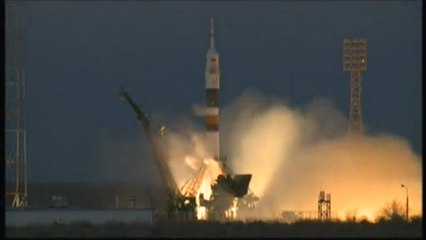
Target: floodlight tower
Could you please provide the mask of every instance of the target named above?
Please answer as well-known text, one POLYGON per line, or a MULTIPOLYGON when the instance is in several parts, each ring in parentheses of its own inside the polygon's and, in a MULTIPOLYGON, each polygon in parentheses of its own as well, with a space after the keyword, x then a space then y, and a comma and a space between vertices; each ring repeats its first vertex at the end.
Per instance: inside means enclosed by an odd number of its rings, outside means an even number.
POLYGON ((343 70, 350 73, 350 87, 351 91, 350 102, 349 129, 349 130, 356 131, 360 133, 364 132, 363 120, 361 108, 361 72, 365 72, 367 68, 367 39, 343 39, 343 70))
POLYGON ((7 0, 5 5, 6 9, 6 22, 5 26, 6 34, 5 38, 6 42, 6 72, 5 113, 5 146, 6 186, 5 190, 6 194, 6 203, 15 208, 27 207, 27 172, 26 131, 24 121, 25 76, 23 60, 23 36, 22 29, 23 25, 22 0, 7 0))

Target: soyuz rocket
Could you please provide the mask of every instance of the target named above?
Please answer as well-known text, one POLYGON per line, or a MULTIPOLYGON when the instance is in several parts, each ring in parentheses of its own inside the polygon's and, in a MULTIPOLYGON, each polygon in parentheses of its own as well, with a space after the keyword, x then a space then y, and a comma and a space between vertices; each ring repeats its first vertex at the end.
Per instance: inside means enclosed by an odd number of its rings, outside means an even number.
POLYGON ((206 55, 206 65, 204 73, 205 77, 206 103, 205 114, 204 116, 205 120, 205 124, 207 132, 207 141, 208 147, 215 160, 220 160, 219 133, 219 100, 220 78, 219 55, 215 48, 214 29, 214 21, 211 17, 210 36, 210 46, 206 55))
MULTIPOLYGON (((206 55, 206 66, 204 72, 205 77, 206 105, 204 112, 205 125, 207 130, 206 139, 208 148, 214 159, 220 162, 224 174, 219 175, 217 179, 217 184, 215 188, 212 188, 214 198, 221 197, 216 193, 218 185, 223 187, 219 188, 227 191, 231 190, 233 197, 231 198, 225 194, 223 199, 218 201, 222 203, 218 205, 214 204, 215 208, 219 209, 225 206, 231 207, 234 202, 234 197, 235 197, 240 198, 247 194, 249 185, 252 175, 250 174, 238 174, 231 177, 225 166, 225 162, 220 158, 219 131, 219 100, 220 78, 219 55, 215 48, 214 23, 213 18, 211 18, 210 35, 210 46, 206 55), (223 200, 228 204, 223 205, 223 200)), ((223 209, 222 214, 227 209, 223 209)))

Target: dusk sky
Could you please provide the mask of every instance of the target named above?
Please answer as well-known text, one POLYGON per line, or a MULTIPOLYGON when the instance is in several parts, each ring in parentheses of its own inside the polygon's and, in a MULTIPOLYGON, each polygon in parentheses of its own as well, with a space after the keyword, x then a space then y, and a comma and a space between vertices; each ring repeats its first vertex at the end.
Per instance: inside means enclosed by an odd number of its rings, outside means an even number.
POLYGON ((151 165, 143 153, 149 151, 142 129, 128 105, 117 97, 119 87, 124 86, 133 98, 156 124, 169 124, 183 118, 198 119, 192 112, 192 104, 204 102, 204 77, 205 57, 209 44, 210 17, 214 17, 216 28, 216 48, 220 55, 221 81, 220 105, 225 107, 249 88, 285 100, 294 108, 302 107, 318 98, 327 98, 333 101, 337 109, 348 117, 349 111, 349 74, 342 69, 342 42, 344 38, 366 38, 368 42, 368 69, 363 75, 362 103, 364 120, 368 134, 388 133, 406 139, 417 154, 422 153, 421 66, 421 9, 422 1, 229 1, 47 1, 25 1, 24 55, 26 72, 26 120, 28 144, 28 181, 70 181, 75 182, 96 181, 95 175, 102 163, 102 148, 117 148, 111 154, 117 158, 116 169, 113 165, 107 172, 120 176, 135 173, 132 163, 120 161, 120 154, 134 153, 134 160, 145 166, 151 165))

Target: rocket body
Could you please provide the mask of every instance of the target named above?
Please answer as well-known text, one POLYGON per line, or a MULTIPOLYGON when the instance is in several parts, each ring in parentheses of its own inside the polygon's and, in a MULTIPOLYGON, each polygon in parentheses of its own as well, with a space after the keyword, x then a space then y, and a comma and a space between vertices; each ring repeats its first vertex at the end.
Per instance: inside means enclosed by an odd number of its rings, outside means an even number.
POLYGON ((207 141, 208 147, 210 151, 213 155, 215 160, 219 160, 220 156, 219 139, 219 100, 220 78, 219 55, 215 48, 214 43, 214 23, 212 17, 211 21, 210 38, 210 46, 206 55, 205 80, 206 102, 206 106, 204 118, 205 118, 205 124, 207 131, 207 141))

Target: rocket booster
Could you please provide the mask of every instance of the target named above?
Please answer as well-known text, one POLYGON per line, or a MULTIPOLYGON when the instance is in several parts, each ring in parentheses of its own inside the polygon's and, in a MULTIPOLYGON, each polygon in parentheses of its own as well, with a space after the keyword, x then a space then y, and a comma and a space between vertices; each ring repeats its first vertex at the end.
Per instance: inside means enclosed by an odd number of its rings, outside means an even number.
POLYGON ((220 78, 219 59, 219 55, 215 48, 214 29, 214 23, 213 18, 211 18, 210 35, 210 46, 206 55, 205 79, 206 101, 206 106, 204 118, 207 131, 207 137, 208 147, 211 152, 216 160, 219 160, 220 156, 219 141, 219 100, 220 78))

